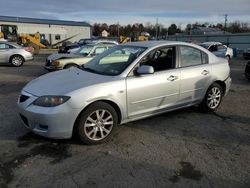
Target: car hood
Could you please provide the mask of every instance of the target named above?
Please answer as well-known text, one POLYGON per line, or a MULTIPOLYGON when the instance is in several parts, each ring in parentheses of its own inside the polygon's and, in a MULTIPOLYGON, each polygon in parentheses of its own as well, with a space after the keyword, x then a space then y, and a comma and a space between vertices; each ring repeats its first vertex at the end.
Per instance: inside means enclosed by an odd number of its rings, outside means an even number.
POLYGON ((60 54, 53 54, 47 57, 47 60, 52 61, 54 61, 60 59, 75 58, 80 57, 82 56, 73 53, 69 54, 64 53, 60 54))
POLYGON ((101 84, 106 82, 111 81, 115 78, 114 77, 91 73, 77 68, 72 68, 64 70, 50 73, 47 74, 37 78, 28 83, 23 89, 24 91, 29 93, 38 97, 40 96, 49 95, 65 95, 71 92, 79 89, 97 84, 101 84))

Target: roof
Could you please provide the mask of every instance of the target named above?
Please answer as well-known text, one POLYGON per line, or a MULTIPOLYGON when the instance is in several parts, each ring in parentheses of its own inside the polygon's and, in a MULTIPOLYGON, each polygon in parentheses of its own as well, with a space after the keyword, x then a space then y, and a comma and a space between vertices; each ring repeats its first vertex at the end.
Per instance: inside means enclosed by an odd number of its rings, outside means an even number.
POLYGON ((177 41, 172 41, 160 40, 157 40, 153 41, 147 41, 135 42, 125 43, 121 45, 128 45, 132 46, 145 47, 149 48, 157 46, 168 45, 190 45, 190 43, 183 42, 177 41))
POLYGON ((8 22, 23 23, 40 24, 44 24, 59 25, 76 26, 84 26, 91 27, 91 25, 85 22, 68 21, 60 20, 54 20, 44 19, 32 18, 18 17, 4 16, 0 16, 0 22, 8 22))

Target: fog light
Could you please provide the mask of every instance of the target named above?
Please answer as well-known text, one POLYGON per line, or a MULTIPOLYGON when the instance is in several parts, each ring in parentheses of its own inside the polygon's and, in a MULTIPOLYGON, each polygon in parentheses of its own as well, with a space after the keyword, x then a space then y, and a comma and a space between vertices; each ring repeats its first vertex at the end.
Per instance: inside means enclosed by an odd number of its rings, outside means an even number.
POLYGON ((46 125, 39 124, 39 129, 44 130, 48 130, 48 126, 46 125))

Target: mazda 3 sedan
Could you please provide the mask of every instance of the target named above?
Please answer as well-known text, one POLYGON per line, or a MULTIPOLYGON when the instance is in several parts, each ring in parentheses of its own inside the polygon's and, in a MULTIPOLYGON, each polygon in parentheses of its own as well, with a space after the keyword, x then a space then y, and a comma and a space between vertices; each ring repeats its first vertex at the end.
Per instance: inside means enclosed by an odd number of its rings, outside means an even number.
POLYGON ((8 42, 0 41, 0 64, 5 63, 9 63, 13 66, 18 67, 22 66, 25 61, 28 61, 33 60, 33 54, 31 53, 33 49, 28 47, 26 48, 23 47, 13 43, 8 42))
POLYGON ((87 144, 96 144, 108 140, 117 124, 121 124, 178 109, 198 104, 203 111, 215 111, 219 106, 223 97, 228 93, 231 82, 230 73, 230 69, 227 60, 218 57, 202 47, 192 44, 182 42, 154 41, 147 42, 137 42, 115 46, 96 57, 86 64, 78 68, 72 68, 47 74, 36 79, 30 82, 24 87, 18 100, 19 112, 22 121, 24 125, 36 134, 51 138, 68 138, 72 137, 73 133, 77 134, 82 141, 87 144))

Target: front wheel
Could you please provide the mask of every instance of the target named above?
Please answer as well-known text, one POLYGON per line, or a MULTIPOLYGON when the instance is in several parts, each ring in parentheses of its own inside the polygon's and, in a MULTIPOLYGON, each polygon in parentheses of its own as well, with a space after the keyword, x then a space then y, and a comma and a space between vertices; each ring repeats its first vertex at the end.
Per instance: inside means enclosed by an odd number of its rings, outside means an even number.
POLYGON ((215 83, 209 87, 203 100, 200 106, 202 110, 202 111, 211 112, 216 110, 219 106, 222 100, 223 95, 223 91, 221 86, 219 84, 215 83))
POLYGON ((80 140, 86 144, 98 144, 103 142, 107 140, 110 136, 115 126, 117 125, 118 121, 117 113, 116 112, 112 106, 106 103, 102 102, 96 102, 88 107, 82 113, 76 124, 76 132, 79 136, 80 140))

